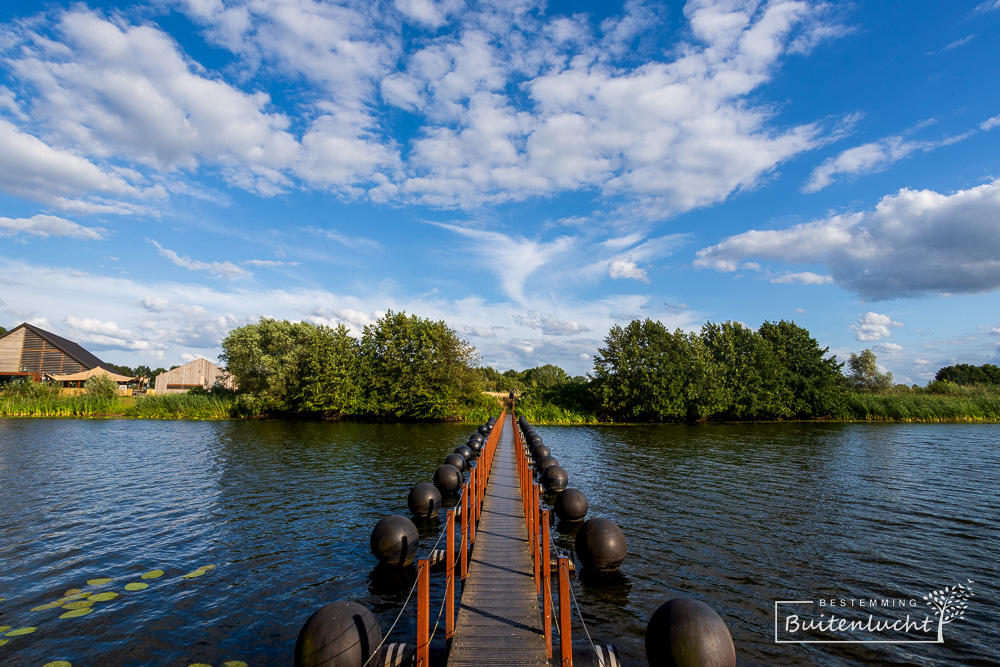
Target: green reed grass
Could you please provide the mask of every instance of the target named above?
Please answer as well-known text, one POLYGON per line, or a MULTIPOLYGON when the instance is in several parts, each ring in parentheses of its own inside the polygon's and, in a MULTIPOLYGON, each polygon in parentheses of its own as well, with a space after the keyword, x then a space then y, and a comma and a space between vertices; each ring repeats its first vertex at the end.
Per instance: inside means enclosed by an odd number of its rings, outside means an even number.
POLYGON ((853 393, 848 395, 845 406, 846 417, 850 420, 906 422, 967 422, 996 421, 1000 420, 1000 396, 983 394, 979 395, 952 395, 910 392, 877 394, 853 393))
POLYGON ((166 395, 152 395, 138 398, 126 397, 100 398, 88 395, 74 396, 54 396, 44 397, 0 394, 0 416, 11 417, 107 417, 161 419, 220 419, 249 416, 241 413, 232 397, 224 396, 176 394, 166 395))

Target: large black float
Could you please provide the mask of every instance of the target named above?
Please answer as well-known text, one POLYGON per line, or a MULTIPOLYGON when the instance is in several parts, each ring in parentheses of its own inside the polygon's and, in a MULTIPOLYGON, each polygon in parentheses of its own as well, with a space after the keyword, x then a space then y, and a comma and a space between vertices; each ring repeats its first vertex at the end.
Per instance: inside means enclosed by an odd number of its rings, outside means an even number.
POLYGON ((444 463, 455 466, 460 472, 464 472, 468 466, 467 459, 458 453, 453 453, 446 456, 444 463))
POLYGON ((589 505, 585 494, 581 491, 575 488, 565 488, 556 498, 554 502, 554 509, 558 518, 563 521, 575 522, 584 519, 589 509, 589 505))
POLYGON ((585 570, 591 570, 604 573, 616 571, 627 555, 627 549, 625 536, 622 530, 611 520, 603 518, 594 518, 586 521, 577 534, 575 540, 575 551, 585 570))
POLYGON ((552 465, 558 465, 558 460, 554 457, 550 455, 546 455, 538 459, 536 463, 536 471, 540 474, 548 467, 552 465))
POLYGON ((409 518, 398 514, 392 514, 381 519, 373 529, 370 539, 370 545, 373 555, 384 565, 395 567, 404 567, 411 564, 416 554, 419 543, 419 534, 417 528, 409 518))
POLYGON ((560 492, 567 488, 568 482, 568 474, 559 464, 555 464, 546 467, 541 474, 540 479, 542 486, 549 492, 560 492))
POLYGON ((645 651, 650 665, 669 667, 735 667, 736 662, 734 645, 729 630, 720 616, 706 604, 690 598, 674 598, 660 606, 651 617, 647 626, 645 641, 645 651))
POLYGON ((460 490, 463 480, 462 472, 455 466, 448 464, 442 464, 436 469, 433 479, 434 486, 444 495, 456 494, 460 490))
POLYGON ((382 639, 382 633, 372 612, 357 602, 340 601, 327 604, 312 614, 300 630, 294 649, 294 667, 361 667, 367 663, 378 664, 378 657, 373 657, 379 649, 382 639))
POLYGON ((427 483, 419 483, 411 489, 407 499, 408 507, 411 513, 415 516, 423 518, 432 518, 438 515, 442 505, 442 496, 439 490, 433 484, 427 483))

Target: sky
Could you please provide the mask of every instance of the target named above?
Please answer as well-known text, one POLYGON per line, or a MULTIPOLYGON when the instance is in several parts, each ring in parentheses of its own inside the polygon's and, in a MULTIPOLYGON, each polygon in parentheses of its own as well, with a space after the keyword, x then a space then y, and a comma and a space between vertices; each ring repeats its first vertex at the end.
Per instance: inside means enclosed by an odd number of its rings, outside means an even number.
POLYGON ((216 361, 226 332, 265 317, 347 326, 356 334, 391 310, 443 321, 477 348, 483 364, 503 370, 557 364, 574 376, 589 373, 611 327, 647 317, 690 332, 709 322, 795 321, 840 360, 868 348, 898 383, 925 385, 943 365, 1000 363, 1000 0, 810 2, 806 0, 727 0, 587 2, 424 0, 152 0, 144 3, 83 2, 5 3, 0 12, 0 326, 28 322, 81 344, 108 363, 170 367, 202 356, 216 361))

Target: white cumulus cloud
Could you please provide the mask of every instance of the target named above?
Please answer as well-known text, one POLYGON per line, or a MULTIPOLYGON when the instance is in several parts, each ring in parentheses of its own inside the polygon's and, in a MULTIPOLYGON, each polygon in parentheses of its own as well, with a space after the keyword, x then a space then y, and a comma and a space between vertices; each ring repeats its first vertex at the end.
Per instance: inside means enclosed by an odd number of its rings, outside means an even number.
POLYGON ((750 259, 788 264, 822 264, 836 283, 868 299, 884 299, 932 294, 981 293, 1000 288, 1000 179, 983 185, 947 194, 926 190, 904 189, 884 197, 873 210, 834 216, 780 230, 752 230, 727 238, 718 244, 698 251, 695 266, 726 272, 734 271, 741 262, 750 259))
POLYGON ((51 215, 38 214, 29 218, 20 218, 16 219, 0 217, 0 236, 6 236, 27 235, 45 237, 53 236, 68 237, 87 240, 100 240, 105 238, 106 230, 99 227, 85 227, 71 221, 51 215))
POLYGON ((895 328, 903 326, 901 323, 893 321, 889 316, 869 311, 860 317, 857 323, 849 327, 854 330, 856 339, 860 341, 877 341, 891 336, 891 328, 895 328))

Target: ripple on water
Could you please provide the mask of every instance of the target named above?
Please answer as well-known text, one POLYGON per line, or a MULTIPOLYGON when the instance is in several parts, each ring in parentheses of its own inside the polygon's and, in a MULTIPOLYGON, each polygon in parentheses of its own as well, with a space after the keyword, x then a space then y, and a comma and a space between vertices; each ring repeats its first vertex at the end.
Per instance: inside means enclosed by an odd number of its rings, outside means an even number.
MULTIPOLYGON (((40 665, 58 657, 89 665, 98 657, 113 665, 217 663, 238 659, 251 664, 287 664, 300 625, 317 607, 336 599, 358 599, 374 610, 385 630, 395 619, 415 577, 413 570, 380 574, 367 548, 371 527, 385 514, 406 512, 406 493, 417 482, 430 481, 434 468, 475 429, 467 425, 392 425, 265 422, 104 422, 93 420, 0 420, 0 588, 2 624, 38 630, 11 638, 0 650, 2 664, 40 665), (59 620, 67 608, 31 609, 58 601, 73 587, 90 595, 92 613, 59 620)), ((572 583, 591 633, 618 645, 627 664, 645 665, 642 637, 650 613, 669 597, 683 595, 705 600, 728 621, 741 665, 998 664, 1000 657, 993 635, 1000 619, 997 563, 1000 559, 995 472, 999 462, 993 426, 785 425, 741 426, 537 427, 542 437, 590 503, 590 515, 614 519, 626 533, 630 552, 618 578, 600 585, 581 573, 572 583), (969 577, 983 587, 965 618, 949 626, 945 646, 918 649, 845 645, 777 645, 773 643, 774 600, 809 597, 918 596, 969 577)), ((573 547, 573 527, 558 525, 556 546, 573 547)), ((425 548, 443 526, 440 520, 420 527, 425 548)), ((416 619, 404 612, 396 637, 411 637, 416 619)), ((432 580, 432 595, 440 600, 441 582, 432 580)))

